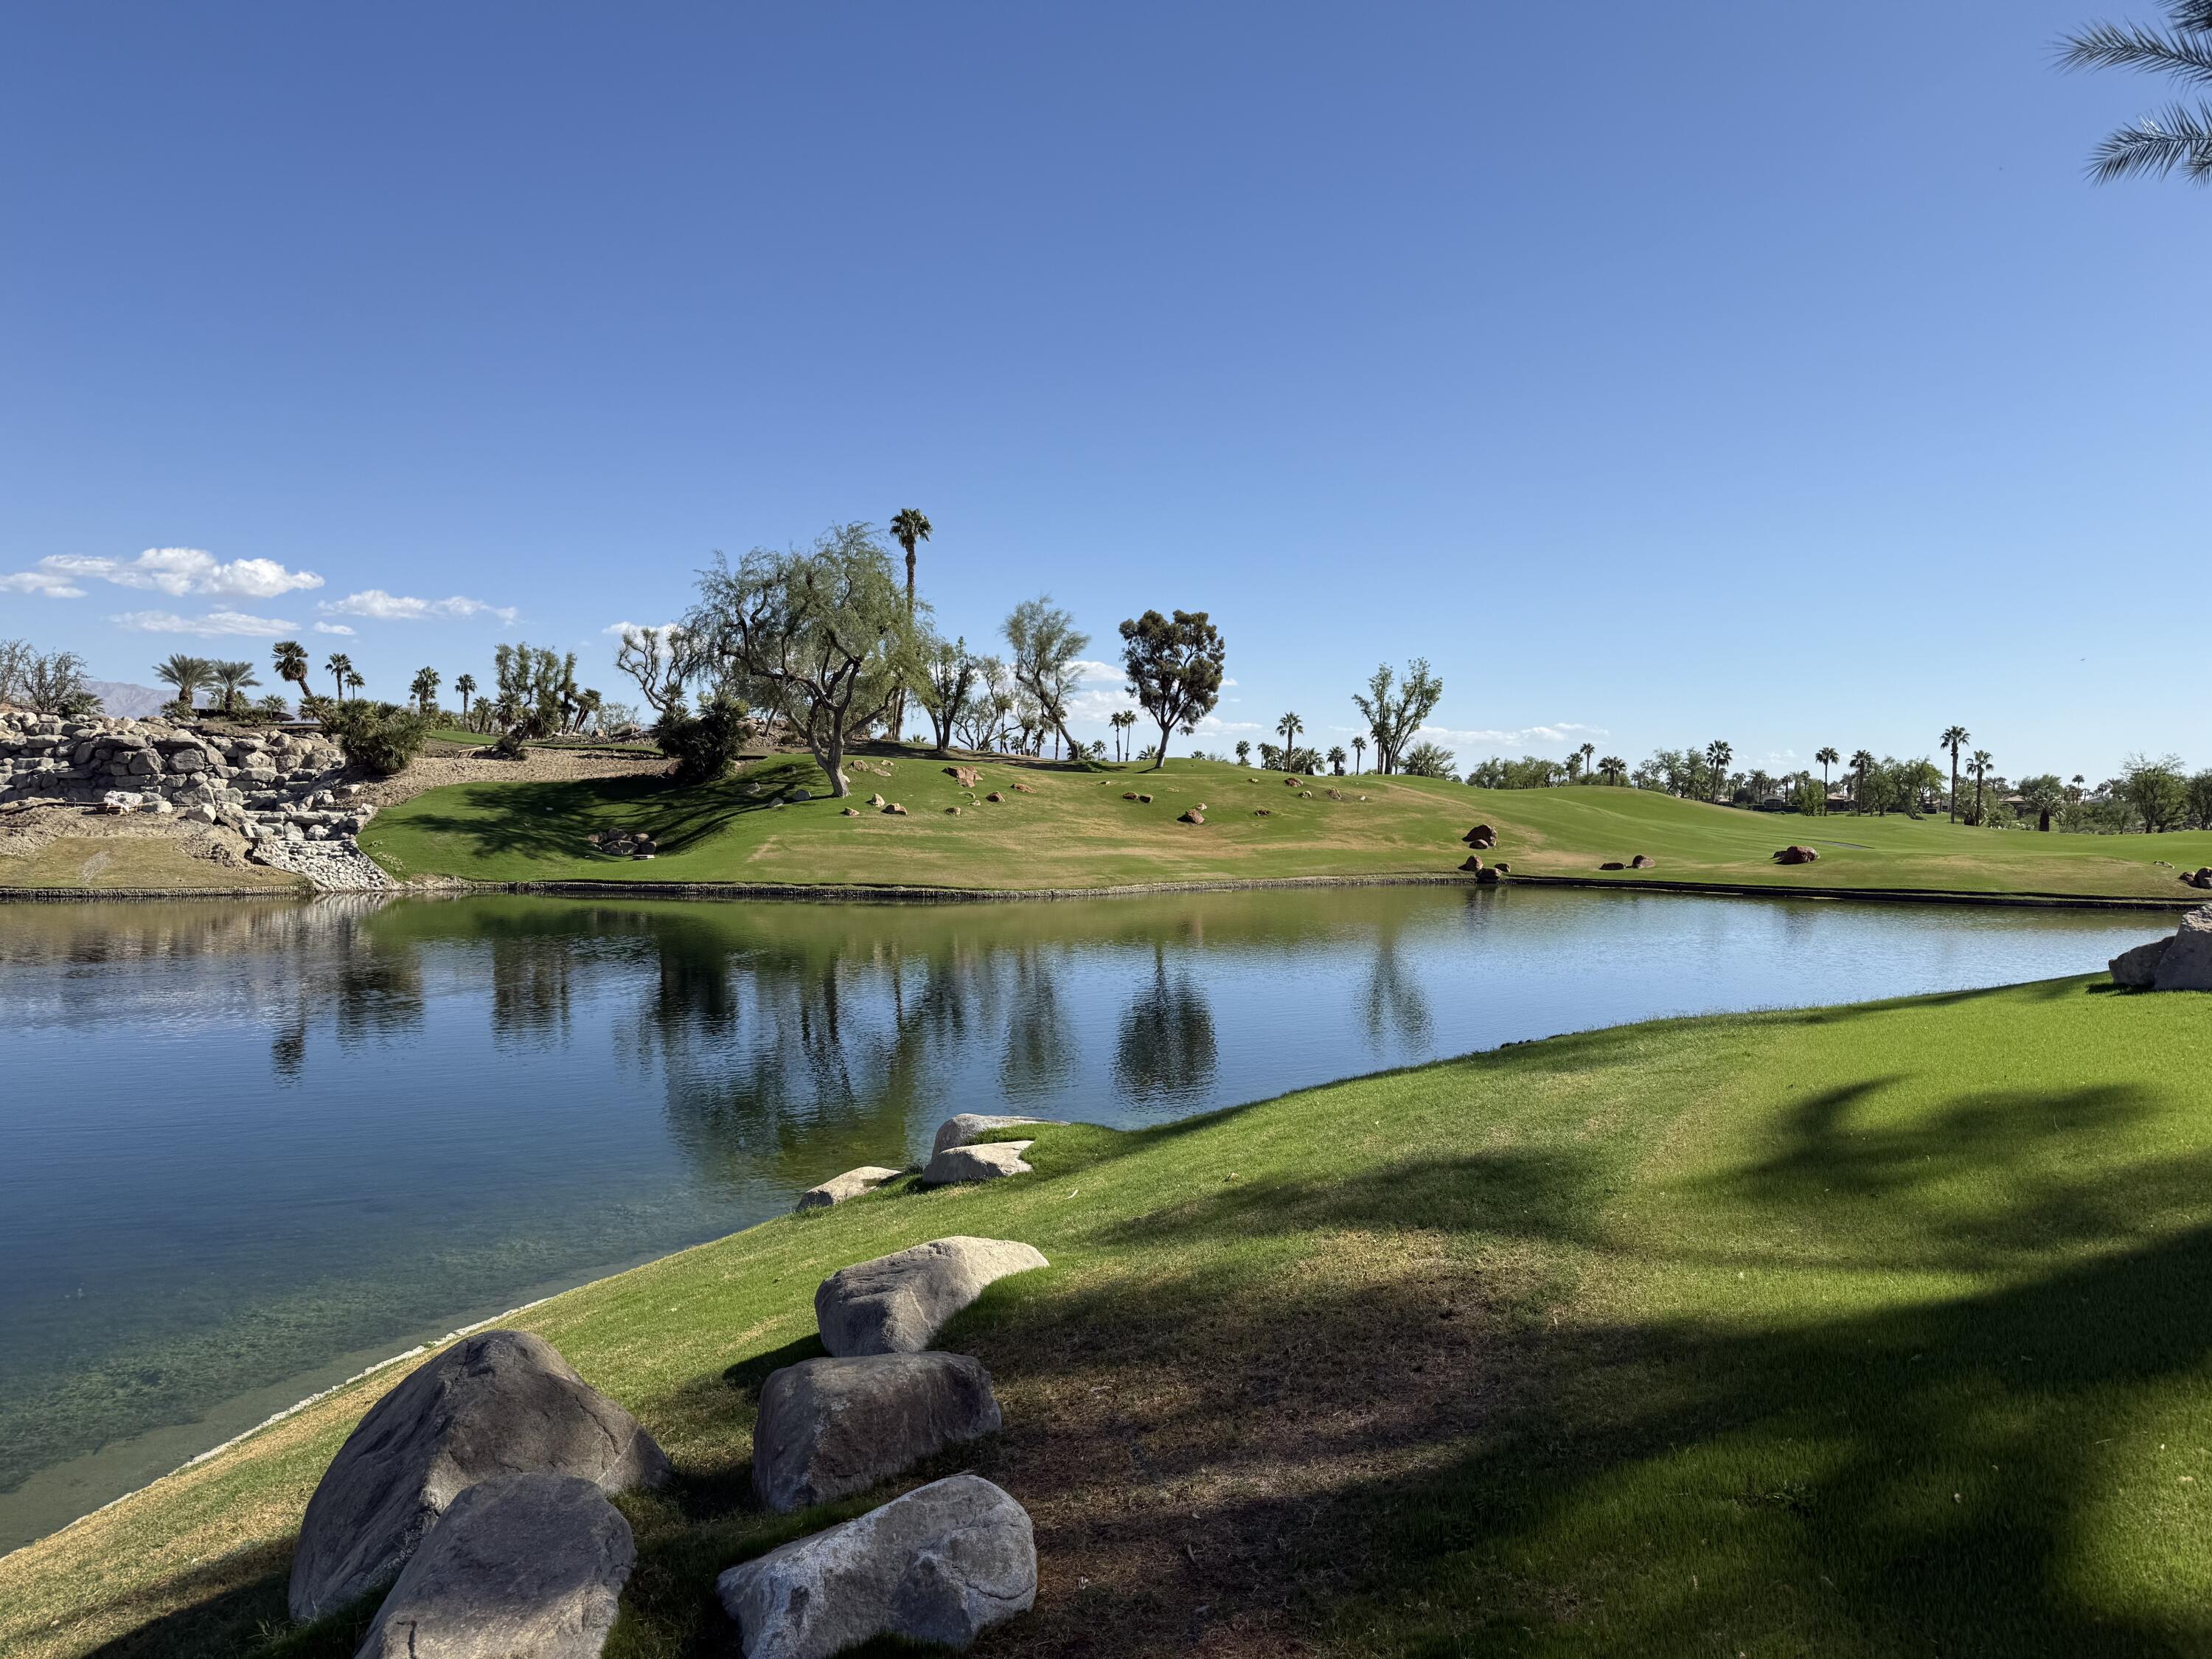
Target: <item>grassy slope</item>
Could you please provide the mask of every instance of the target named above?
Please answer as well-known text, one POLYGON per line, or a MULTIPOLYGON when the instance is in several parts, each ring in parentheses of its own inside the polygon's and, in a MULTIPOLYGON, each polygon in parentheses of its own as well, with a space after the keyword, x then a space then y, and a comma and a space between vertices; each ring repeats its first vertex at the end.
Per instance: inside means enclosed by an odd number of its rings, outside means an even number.
POLYGON ((1456 838, 1478 820, 1501 830, 1498 855, 1522 872, 1595 875, 1598 863, 1650 853, 1660 879, 1762 883, 1781 887, 1884 887, 2166 897, 2187 896, 2161 859, 2191 867, 2212 860, 2212 834, 2109 837, 1975 830, 1935 819, 1760 816, 1643 792, 1597 787, 1526 792, 1479 792, 1449 781, 1369 778, 1327 781, 1306 800, 1275 776, 1214 763, 1172 763, 1164 775, 1119 768, 1104 774, 986 763, 981 787, 1009 793, 1006 803, 972 805, 936 762, 912 757, 891 762, 891 776, 859 775, 856 802, 878 791, 908 806, 910 816, 845 817, 827 797, 771 809, 777 790, 826 787, 811 761, 776 759, 714 787, 676 790, 658 778, 458 785, 431 791, 381 813, 362 837, 364 848, 395 873, 489 880, 771 882, 995 888, 1092 887, 1132 883, 1449 872, 1465 854, 1456 838), (608 826, 649 831, 665 850, 651 863, 606 859, 586 849, 586 835, 608 826), (1795 839, 1820 844, 1819 864, 1784 869, 1770 862, 1774 849, 1795 839), (1207 805, 1202 829, 1175 822, 1185 806, 1207 805), (1150 806, 1121 800, 1129 787, 1155 795, 1150 806), (1018 778, 1035 793, 1010 793, 1018 778), (1327 799, 1332 784, 1349 799, 1327 799))
MULTIPOLYGON (((1008 1428, 973 1461, 1031 1507, 1042 1554, 1039 1607, 980 1651, 1277 1651, 1303 1635, 1343 1653, 2063 1654, 2202 1651, 2212 1642, 2212 1118, 2203 1104, 2212 1037, 2199 998, 2115 995, 2074 981, 1856 1008, 1675 1022, 1597 1032, 1324 1088, 1147 1133, 1044 1131, 1035 1178, 982 1188, 887 1196, 754 1230, 556 1299, 523 1318, 644 1418, 682 1471, 675 1493, 628 1500, 642 1557, 612 1652, 632 1656, 727 1651, 708 1591, 715 1570, 788 1534, 742 1501, 754 1391, 767 1368, 811 1352, 812 1287, 842 1264, 947 1232, 1030 1239, 1054 1266, 998 1285, 945 1339, 985 1358, 997 1380, 1008 1428)), ((15 1656, 349 1653, 349 1627, 278 1635, 289 1534, 319 1473, 387 1372, 0 1565, 0 1650, 15 1656)))
POLYGON ((277 893, 292 891, 304 885, 297 876, 260 866, 227 866, 193 858, 165 836, 59 836, 27 857, 0 857, 0 887, 89 889, 94 890, 145 889, 181 892, 265 888, 277 893))

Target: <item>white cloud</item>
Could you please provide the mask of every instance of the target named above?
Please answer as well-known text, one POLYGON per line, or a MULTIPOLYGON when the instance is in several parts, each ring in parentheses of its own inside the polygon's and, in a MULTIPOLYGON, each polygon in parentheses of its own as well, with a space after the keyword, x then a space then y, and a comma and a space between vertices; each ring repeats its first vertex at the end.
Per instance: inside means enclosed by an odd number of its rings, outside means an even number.
POLYGON ((518 619, 520 611, 459 595, 434 600, 392 594, 380 589, 373 588, 352 593, 339 600, 323 602, 318 608, 327 615, 340 615, 385 621, 466 618, 489 615, 509 625, 518 619))
POLYGON ((1577 746, 1586 738, 1598 738, 1608 736, 1607 728, 1578 722, 1559 722, 1511 730, 1486 728, 1465 730, 1424 725, 1415 735, 1419 738, 1465 745, 1488 744, 1507 748, 1522 749, 1541 744, 1566 744, 1577 746))
POLYGON ((349 636, 354 635, 356 630, 349 625, 318 621, 313 624, 313 631, 319 634, 349 636))
POLYGON ((254 558, 223 562, 204 550, 184 548, 147 549, 131 562, 77 554, 57 556, 40 560, 40 568, 72 580, 98 580, 122 586, 161 592, 173 597, 195 596, 270 599, 292 590, 321 587, 324 578, 312 572, 290 570, 275 560, 254 558))
POLYGON ((75 583, 72 578, 58 571, 44 568, 54 561, 41 561, 41 568, 0 576, 0 592, 34 592, 48 598, 66 599, 84 597, 86 590, 75 583))
POLYGON ((296 630, 297 624, 285 620, 264 617, 231 611, 213 611, 199 617, 186 617, 173 612, 149 611, 120 614, 108 618, 113 624, 131 631, 160 634, 179 634, 206 637, 235 636, 274 637, 296 630))
POLYGON ((1222 720, 1216 715, 1209 714, 1199 722, 1200 734, 1272 731, 1273 727, 1258 721, 1230 721, 1222 720))
POLYGON ((1086 684, 1109 683, 1118 685, 1125 683, 1127 678, 1125 668, 1121 664, 1084 659, 1079 659, 1071 665, 1071 668, 1079 682, 1086 684))
POLYGON ((1234 677, 1224 677, 1220 684, 1223 689, 1235 688, 1238 685, 1238 682, 1234 677))
POLYGON ((656 625, 638 623, 629 621, 622 621, 609 625, 601 631, 603 635, 619 642, 630 634, 651 628, 665 637, 682 632, 679 624, 669 623, 656 625))

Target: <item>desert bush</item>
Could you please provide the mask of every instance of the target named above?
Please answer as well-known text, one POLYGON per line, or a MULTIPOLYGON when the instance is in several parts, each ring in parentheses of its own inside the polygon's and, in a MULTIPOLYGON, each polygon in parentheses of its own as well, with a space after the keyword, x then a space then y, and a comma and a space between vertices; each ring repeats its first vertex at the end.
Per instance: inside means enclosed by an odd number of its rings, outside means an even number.
POLYGON ((706 699, 696 714, 674 714, 662 718, 655 736, 661 751, 676 763, 675 781, 686 784, 712 781, 726 775, 738 757, 750 729, 746 706, 734 699, 717 695, 706 699))
POLYGON ((421 752, 431 725, 419 712, 392 703, 356 700, 340 705, 332 703, 321 711, 325 731, 336 741, 348 762, 386 777, 399 772, 421 752))

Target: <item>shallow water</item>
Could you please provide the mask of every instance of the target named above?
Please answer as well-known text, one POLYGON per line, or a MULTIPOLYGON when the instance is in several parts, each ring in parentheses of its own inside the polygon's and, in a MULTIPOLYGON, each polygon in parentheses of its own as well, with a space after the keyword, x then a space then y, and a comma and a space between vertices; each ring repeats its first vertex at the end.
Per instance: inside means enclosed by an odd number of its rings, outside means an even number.
POLYGON ((917 1155, 943 1116, 969 1109, 1143 1124, 1389 1066, 1655 1015, 1850 1000, 2084 972, 2160 930, 2155 919, 2109 913, 1838 904, 1528 889, 1352 888, 1017 905, 878 906, 485 898, 0 906, 0 978, 9 1032, 0 1077, 0 1549, 46 1532, 367 1361, 545 1291, 761 1220, 838 1170, 917 1155))

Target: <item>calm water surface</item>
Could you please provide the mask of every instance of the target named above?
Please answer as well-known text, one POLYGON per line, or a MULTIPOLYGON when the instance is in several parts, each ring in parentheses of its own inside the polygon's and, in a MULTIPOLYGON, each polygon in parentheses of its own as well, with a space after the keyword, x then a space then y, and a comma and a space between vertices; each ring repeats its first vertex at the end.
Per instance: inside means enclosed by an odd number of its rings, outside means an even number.
POLYGON ((0 1073, 0 1549, 46 1532, 366 1362, 547 1291, 758 1221, 836 1170, 917 1155, 943 1116, 973 1109, 1142 1124, 1358 1073, 1562 1031, 1664 1014, 1846 1000, 2086 972, 2162 928, 2139 916, 1503 890, 1376 888, 1031 905, 829 906, 512 898, 0 907, 0 998, 9 1032, 0 1073))

